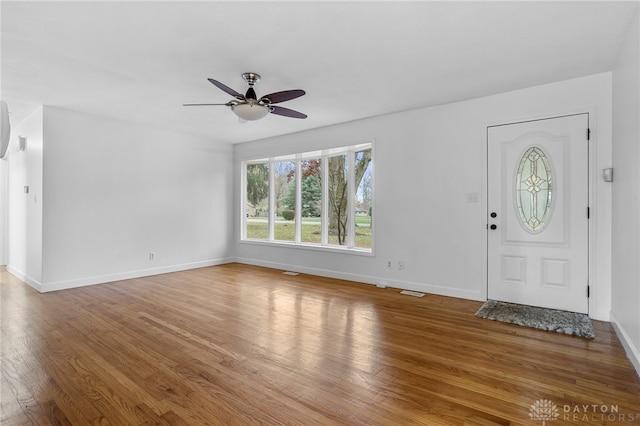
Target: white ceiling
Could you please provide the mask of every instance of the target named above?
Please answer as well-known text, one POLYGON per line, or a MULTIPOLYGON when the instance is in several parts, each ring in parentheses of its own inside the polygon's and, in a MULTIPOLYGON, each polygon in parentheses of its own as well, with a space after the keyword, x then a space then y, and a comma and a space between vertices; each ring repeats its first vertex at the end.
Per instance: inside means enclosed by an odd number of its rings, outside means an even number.
POLYGON ((629 22, 638 5, 638 0, 623 2, 603 1, 581 2, 270 2, 203 2, 0 2, 2 31, 1 98, 8 103, 13 127, 41 105, 50 105, 165 129, 204 136, 218 142, 237 143, 410 109, 452 102, 611 70, 629 22), (256 87, 258 96, 281 90, 304 89, 307 95, 279 105, 306 113, 310 118, 301 120, 271 115, 260 121, 241 124, 227 107, 182 107, 183 103, 224 103, 232 98, 206 81, 211 77, 244 94, 246 86, 240 74, 249 71, 263 75, 256 87))

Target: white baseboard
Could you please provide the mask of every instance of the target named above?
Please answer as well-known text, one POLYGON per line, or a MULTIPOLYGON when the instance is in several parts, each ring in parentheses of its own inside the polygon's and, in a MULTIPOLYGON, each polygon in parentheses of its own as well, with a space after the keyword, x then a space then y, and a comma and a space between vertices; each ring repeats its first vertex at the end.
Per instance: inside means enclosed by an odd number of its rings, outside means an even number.
POLYGON ((638 376, 640 378, 640 351, 635 346, 633 342, 628 334, 611 311, 610 316, 611 323, 620 341, 624 348, 627 355, 635 369, 638 376))
POLYGON ((38 291, 42 293, 74 288, 136 278, 156 275, 193 269, 229 263, 234 259, 226 258, 222 258, 168 266, 103 275, 99 276, 87 277, 77 279, 60 281, 44 284, 32 279, 14 268, 7 266, 7 270, 18 278, 25 282, 38 291))
POLYGON ((338 271, 293 265, 248 258, 236 258, 235 261, 240 263, 288 271, 292 271, 330 278, 347 280, 380 286, 416 291, 426 293, 465 299, 481 301, 485 301, 480 291, 474 291, 455 288, 445 287, 410 281, 395 280, 359 274, 347 273, 338 271))
POLYGON ((27 275, 23 272, 10 265, 6 266, 8 272, 10 273, 36 290, 36 291, 41 292, 42 284, 38 281, 27 275))
POLYGON ((8 271, 41 293, 80 287, 161 274, 218 265, 235 262, 264 267, 298 272, 325 277, 407 290, 417 291, 425 293, 481 301, 485 300, 480 291, 474 291, 456 288, 446 287, 412 281, 394 280, 359 274, 349 273, 331 270, 299 266, 247 258, 224 258, 204 261, 140 270, 54 282, 43 284, 27 276, 14 268, 7 266, 8 271))

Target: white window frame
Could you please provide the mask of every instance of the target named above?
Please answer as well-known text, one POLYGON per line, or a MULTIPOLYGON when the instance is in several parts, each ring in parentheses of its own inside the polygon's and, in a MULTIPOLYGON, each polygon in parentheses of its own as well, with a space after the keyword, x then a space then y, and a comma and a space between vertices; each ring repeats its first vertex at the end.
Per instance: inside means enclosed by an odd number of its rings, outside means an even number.
POLYGON ((240 243, 283 246, 294 246, 298 248, 326 251, 336 251, 373 256, 376 231, 373 226, 377 221, 372 222, 372 235, 371 248, 355 247, 355 208, 354 197, 350 196, 347 199, 347 240, 344 245, 330 244, 328 240, 329 216, 328 178, 327 167, 329 158, 338 155, 347 155, 348 193, 353 195, 356 189, 355 184, 355 152, 371 149, 371 172, 372 186, 371 203, 373 208, 375 199, 374 158, 374 146, 372 142, 309 152, 243 161, 241 165, 241 220, 240 243), (269 164, 269 190, 268 239, 251 239, 246 236, 247 217, 246 212, 246 174, 248 164, 269 164), (302 211, 300 207, 302 184, 301 161, 314 159, 321 159, 322 198, 321 203, 321 243, 302 242, 302 211), (275 240, 275 228, 276 202, 274 194, 275 188, 275 162, 295 162, 296 213, 295 218, 295 237, 294 241, 275 240))

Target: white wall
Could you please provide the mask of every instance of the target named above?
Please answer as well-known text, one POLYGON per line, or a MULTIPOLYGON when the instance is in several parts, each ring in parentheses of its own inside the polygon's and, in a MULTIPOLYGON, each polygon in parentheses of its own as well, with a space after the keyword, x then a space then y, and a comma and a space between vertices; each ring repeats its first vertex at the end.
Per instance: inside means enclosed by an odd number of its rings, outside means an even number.
POLYGON ((12 143, 8 159, 9 174, 8 179, 8 230, 7 269, 31 285, 36 285, 42 280, 42 230, 43 206, 42 201, 43 179, 42 169, 43 159, 43 109, 38 109, 28 119, 16 126, 12 126, 12 143), (18 136, 26 137, 26 149, 18 152, 15 147, 15 141, 18 136), (29 192, 25 193, 26 185, 29 192))
MULTIPOLYGON (((593 230, 591 236, 597 250, 592 253, 591 272, 594 295, 590 303, 590 313, 594 318, 608 319, 610 307, 610 220, 611 186, 600 179, 601 169, 611 165, 611 74, 605 73, 457 103, 373 118, 235 146, 236 174, 236 193, 240 193, 240 161, 374 140, 374 161, 375 195, 374 206, 375 256, 344 254, 237 242, 237 259, 243 262, 361 281, 374 284, 385 282, 391 286, 478 300, 486 299, 486 126, 494 124, 580 112, 589 112, 593 134, 592 195, 593 230), (389 260, 405 260, 405 271, 387 270, 385 262, 389 260), (479 194, 481 203, 469 203, 466 196, 471 193, 479 194)), ((236 238, 239 238, 241 201, 236 197, 236 238)))
POLYGON ((7 255, 6 257, 8 242, 8 202, 9 196, 8 192, 9 188, 8 184, 9 168, 8 158, 6 156, 5 159, 0 161, 0 266, 6 265, 7 261, 7 255))
POLYGON ((612 251, 613 265, 611 318, 636 369, 640 374, 640 166, 640 78, 640 20, 637 12, 629 28, 629 32, 613 72, 614 119, 613 135, 614 139, 613 156, 614 161, 613 208, 613 244, 612 251))
MULTIPOLYGON (((232 198, 232 148, 195 137, 171 133, 50 107, 44 107, 44 157, 42 166, 44 183, 41 239, 42 275, 33 277, 32 285, 41 292, 227 262, 232 239, 231 228, 232 218, 228 207, 232 198), (155 260, 149 260, 149 252, 155 253, 155 260)), ((20 237, 11 240, 11 260, 22 242, 20 237)), ((19 205, 15 205, 11 201, 12 219, 18 214, 19 205)), ((19 174, 12 164, 11 181, 19 174)), ((10 224, 12 231, 19 223, 13 219, 10 224)), ((19 271, 20 267, 12 262, 11 267, 19 271)))

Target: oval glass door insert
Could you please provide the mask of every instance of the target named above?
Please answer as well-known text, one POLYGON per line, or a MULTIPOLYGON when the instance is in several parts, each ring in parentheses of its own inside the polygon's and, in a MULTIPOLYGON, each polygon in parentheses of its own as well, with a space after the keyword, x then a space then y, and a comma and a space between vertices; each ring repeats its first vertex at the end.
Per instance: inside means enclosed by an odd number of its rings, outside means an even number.
POLYGON ((545 226, 550 214, 552 203, 552 194, 553 190, 552 181, 552 173, 549 160, 542 149, 534 146, 528 149, 523 155, 520 161, 516 176, 515 195, 517 209, 522 225, 530 232, 540 232, 545 226))

